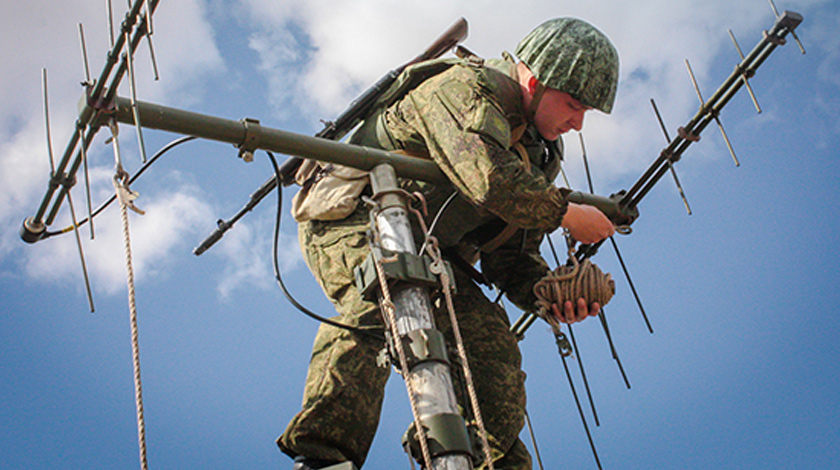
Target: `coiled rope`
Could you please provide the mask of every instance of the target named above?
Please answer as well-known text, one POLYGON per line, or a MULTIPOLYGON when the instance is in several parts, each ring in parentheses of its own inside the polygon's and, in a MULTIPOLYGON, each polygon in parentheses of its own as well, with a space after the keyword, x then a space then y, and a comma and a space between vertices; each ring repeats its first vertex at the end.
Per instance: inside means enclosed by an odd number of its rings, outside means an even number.
POLYGON ((561 309, 566 301, 576 302, 580 298, 586 299, 590 304, 596 302, 602 306, 606 305, 615 293, 615 284, 609 273, 605 274, 594 264, 587 259, 580 263, 574 256, 570 256, 573 262, 573 266, 559 266, 534 285, 533 291, 537 298, 538 315, 553 325, 557 320, 551 312, 552 305, 558 305, 561 309))

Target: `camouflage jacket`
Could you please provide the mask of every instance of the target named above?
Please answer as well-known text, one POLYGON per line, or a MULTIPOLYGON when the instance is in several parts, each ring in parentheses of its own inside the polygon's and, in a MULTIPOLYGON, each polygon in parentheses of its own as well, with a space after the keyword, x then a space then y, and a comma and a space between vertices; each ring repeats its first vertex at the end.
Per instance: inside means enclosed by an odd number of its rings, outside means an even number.
POLYGON ((441 187, 418 181, 404 181, 402 186, 411 191, 420 190, 426 197, 432 219, 455 189, 459 194, 442 212, 433 232, 443 247, 481 247, 509 224, 521 229, 503 245, 480 255, 485 276, 501 288, 514 303, 526 310, 533 309, 532 285, 549 271, 539 252, 540 239, 559 227, 566 209, 565 192, 552 184, 559 168, 559 153, 548 151, 533 127, 527 124, 514 63, 509 60, 461 60, 420 83, 395 102, 370 118, 353 137, 352 142, 429 157, 435 161, 454 187, 441 187), (518 141, 526 148, 529 161, 525 161, 511 146, 518 141))

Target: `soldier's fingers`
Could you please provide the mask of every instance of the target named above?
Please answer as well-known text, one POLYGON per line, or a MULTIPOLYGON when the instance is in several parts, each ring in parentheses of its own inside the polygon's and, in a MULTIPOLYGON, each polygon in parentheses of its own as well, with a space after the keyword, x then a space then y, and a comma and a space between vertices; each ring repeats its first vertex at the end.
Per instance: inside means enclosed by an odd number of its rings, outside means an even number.
POLYGON ((564 304, 564 313, 565 311, 564 323, 568 323, 570 324, 576 321, 575 311, 574 306, 572 302, 567 300, 564 304))
POLYGON ((576 321, 582 321, 589 316, 589 309, 585 299, 579 298, 577 301, 577 312, 576 321))
POLYGON ((560 310, 559 306, 555 303, 551 304, 551 308, 553 316, 559 321, 561 322, 565 322, 565 319, 562 312, 560 310))

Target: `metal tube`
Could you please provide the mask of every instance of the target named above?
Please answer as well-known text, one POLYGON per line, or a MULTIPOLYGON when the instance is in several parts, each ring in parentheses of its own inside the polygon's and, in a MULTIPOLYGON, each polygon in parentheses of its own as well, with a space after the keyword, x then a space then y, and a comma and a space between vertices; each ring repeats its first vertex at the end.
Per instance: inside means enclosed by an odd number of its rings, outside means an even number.
MULTIPOLYGON (((261 126, 246 126, 244 122, 215 117, 153 104, 137 100, 136 104, 143 117, 143 127, 168 131, 228 143, 239 146, 246 142, 246 132, 256 133, 253 139, 256 143, 254 150, 259 149, 353 167, 366 171, 370 171, 379 164, 386 163, 394 167, 400 176, 440 184, 448 184, 448 180, 435 163, 430 160, 391 153, 383 150, 337 142, 329 140, 261 126)), ((130 100, 119 97, 115 100, 117 105, 116 118, 120 123, 133 124, 130 100)))
MULTIPOLYGON (((393 193, 398 189, 397 174, 392 166, 381 164, 372 169, 371 179, 374 196, 380 195, 378 201, 381 208, 376 215, 376 221, 383 249, 395 252, 406 252, 414 254, 416 250, 403 196, 393 193)), ((419 420, 440 414, 458 414, 458 407, 450 372, 450 367, 439 362, 427 361, 416 365, 408 371, 404 371, 416 394, 417 411, 419 420)), ((403 336, 414 330, 435 328, 431 303, 427 290, 422 287, 403 282, 394 286, 391 293, 394 306, 398 335, 403 336)), ((453 454, 434 457, 431 463, 433 470, 468 470, 472 468, 469 456, 453 454)), ((467 432, 465 428, 449 430, 454 433, 467 432)), ((398 337, 393 341, 401 341, 398 337)))

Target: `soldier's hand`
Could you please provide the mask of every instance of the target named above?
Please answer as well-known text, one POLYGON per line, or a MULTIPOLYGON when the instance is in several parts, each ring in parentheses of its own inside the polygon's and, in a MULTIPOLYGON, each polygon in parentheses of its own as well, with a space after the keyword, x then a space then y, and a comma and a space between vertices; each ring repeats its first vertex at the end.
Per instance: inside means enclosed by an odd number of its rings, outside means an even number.
POLYGON ((569 203, 567 211, 562 221, 561 226, 567 229, 572 237, 579 242, 586 244, 591 244, 599 242, 613 235, 615 231, 615 227, 611 221, 599 210, 592 206, 569 203))
POLYGON ((597 316, 600 311, 600 304, 595 302, 588 306, 585 299, 579 298, 575 306, 572 301, 566 301, 562 309, 556 304, 552 304, 552 310, 555 317, 562 323, 570 324, 582 321, 589 317, 597 316))

